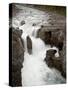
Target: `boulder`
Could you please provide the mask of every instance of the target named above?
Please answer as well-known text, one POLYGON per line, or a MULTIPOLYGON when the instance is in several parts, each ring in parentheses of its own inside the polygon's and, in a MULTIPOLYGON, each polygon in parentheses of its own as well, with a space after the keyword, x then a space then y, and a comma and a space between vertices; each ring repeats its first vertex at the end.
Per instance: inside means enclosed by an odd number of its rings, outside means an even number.
POLYGON ((29 36, 27 36, 27 45, 28 53, 31 54, 32 52, 32 42, 29 36))
POLYGON ((21 26, 25 24, 25 21, 21 21, 20 24, 21 26))
POLYGON ((11 29, 13 30, 13 34, 14 33, 19 37, 21 38, 23 31, 17 27, 16 29, 11 29))
POLYGON ((46 58, 44 60, 50 68, 52 68, 54 63, 53 62, 53 58, 55 54, 57 51, 52 49, 51 49, 47 51, 46 54, 46 58))

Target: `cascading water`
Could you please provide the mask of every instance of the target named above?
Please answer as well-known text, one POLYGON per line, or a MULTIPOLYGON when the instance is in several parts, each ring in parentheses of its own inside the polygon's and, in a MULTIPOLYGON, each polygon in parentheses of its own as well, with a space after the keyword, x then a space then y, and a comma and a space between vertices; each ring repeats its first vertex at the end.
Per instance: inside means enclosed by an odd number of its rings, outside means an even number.
MULTIPOLYGON (((42 11, 30 8, 29 8, 22 6, 21 8, 23 8, 23 10, 21 10, 21 12, 14 18, 13 19, 13 26, 14 24, 15 26, 17 25, 18 27, 23 30, 22 39, 23 37, 25 48, 24 58, 23 67, 21 71, 22 73, 22 85, 25 86, 30 86, 39 85, 54 84, 64 83, 65 81, 63 77, 61 76, 60 72, 54 69, 50 69, 44 61, 44 59, 46 56, 46 51, 50 49, 51 49, 50 45, 45 45, 43 41, 39 38, 36 38, 37 33, 38 29, 42 26, 41 25, 49 23, 47 21, 47 20, 49 17, 50 16, 46 13, 42 12, 42 11), (31 39, 32 43, 32 54, 29 54, 27 51, 27 45, 26 38, 28 35, 31 39), (24 20, 25 22, 25 24, 21 26, 19 25, 21 24, 19 24, 21 20, 24 20), (16 21, 18 18, 18 21, 17 22, 19 23, 16 23, 16 25, 15 24, 15 19, 16 21), (36 23, 36 26, 32 26, 33 23, 36 23), (44 19, 45 17, 45 21, 44 19)), ((54 49, 56 49, 57 51, 59 50, 55 47, 51 48, 54 49)), ((20 8, 20 6, 18 6, 19 8, 20 8)))

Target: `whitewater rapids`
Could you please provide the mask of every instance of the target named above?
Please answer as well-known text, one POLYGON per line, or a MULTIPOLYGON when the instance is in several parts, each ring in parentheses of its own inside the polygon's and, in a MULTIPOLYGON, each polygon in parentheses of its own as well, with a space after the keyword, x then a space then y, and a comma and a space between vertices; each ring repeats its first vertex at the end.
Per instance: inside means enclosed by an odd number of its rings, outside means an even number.
POLYGON ((49 15, 46 13, 42 12, 42 11, 27 7, 22 6, 20 7, 18 4, 17 6, 18 8, 23 8, 23 9, 18 15, 16 18, 13 18, 13 25, 14 27, 18 26, 20 30, 21 28, 23 31, 22 38, 24 41, 25 49, 24 58, 23 67, 21 71, 22 75, 21 74, 22 78, 22 85, 25 86, 33 86, 42 85, 53 84, 57 84, 64 83, 65 81, 65 79, 61 76, 60 72, 55 69, 50 69, 47 65, 45 61, 44 63, 44 59, 46 56, 46 51, 50 49, 53 49, 57 50, 56 56, 58 56, 58 48, 55 47, 51 48, 51 46, 49 45, 45 45, 43 41, 39 38, 36 38, 37 33, 38 29, 42 26, 40 25, 48 24, 47 19, 48 21, 49 15), (28 35, 31 39, 32 43, 32 54, 29 54, 27 49, 27 45, 26 38, 28 35), (21 26, 20 26, 19 22, 22 20, 26 21, 25 22, 25 24, 21 26), (36 26, 32 26, 33 23, 36 23, 36 26))

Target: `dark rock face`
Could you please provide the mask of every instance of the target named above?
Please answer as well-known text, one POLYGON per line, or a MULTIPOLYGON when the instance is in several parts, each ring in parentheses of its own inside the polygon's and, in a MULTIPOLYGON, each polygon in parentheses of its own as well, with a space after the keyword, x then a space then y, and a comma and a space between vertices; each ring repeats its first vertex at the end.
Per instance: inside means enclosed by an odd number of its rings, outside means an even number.
POLYGON ((46 44, 50 44, 51 46, 55 46, 59 48, 59 50, 62 50, 63 46, 64 36, 64 32, 61 30, 56 29, 55 31, 48 30, 44 29, 39 29, 37 35, 37 37, 41 38, 45 43, 46 44))
POLYGON ((51 33, 51 37, 50 41, 51 45, 54 45, 60 49, 58 50, 62 50, 63 46, 64 36, 64 34, 62 30, 58 30, 56 31, 51 33))
POLYGON ((47 64, 50 68, 52 68, 54 63, 53 64, 53 60, 55 53, 58 51, 51 49, 46 52, 46 56, 45 60, 47 64))
POLYGON ((21 74, 21 70, 23 66, 22 64, 24 60, 24 45, 23 41, 21 37, 22 33, 22 31, 17 29, 17 30, 13 28, 12 29, 12 86, 22 86, 22 84, 21 79, 22 81, 21 74))
POLYGON ((32 52, 32 42, 29 36, 27 36, 27 48, 30 55, 32 52))
POLYGON ((42 39, 46 44, 50 44, 51 34, 51 32, 49 31, 45 31, 41 29, 39 29, 37 36, 38 37, 42 39))
POLYGON ((66 78, 66 45, 65 41, 67 40, 64 40, 63 44, 64 42, 63 47, 61 51, 59 51, 59 54, 61 58, 63 66, 63 73, 62 73, 65 78, 66 78))
POLYGON ((60 57, 55 57, 56 50, 53 50, 51 49, 47 51, 45 61, 47 63, 48 67, 53 68, 54 68, 60 71, 62 76, 65 78, 66 78, 66 74, 64 69, 63 68, 64 64, 63 61, 63 57, 59 56, 60 57))

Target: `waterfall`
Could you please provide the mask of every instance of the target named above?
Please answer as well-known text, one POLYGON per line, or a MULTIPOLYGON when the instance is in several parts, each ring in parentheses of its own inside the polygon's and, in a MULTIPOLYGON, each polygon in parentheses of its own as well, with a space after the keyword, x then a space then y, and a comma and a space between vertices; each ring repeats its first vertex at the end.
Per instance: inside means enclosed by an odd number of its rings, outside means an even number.
MULTIPOLYGON (((55 47, 51 48, 50 45, 45 45, 43 41, 39 38, 36 38, 35 35, 32 34, 33 30, 32 29, 28 28, 30 29, 27 31, 28 27, 27 30, 26 28, 24 32, 23 30, 23 32, 22 38, 25 39, 23 37, 27 37, 29 35, 32 41, 32 54, 31 55, 26 51, 25 50, 24 59, 23 67, 21 73, 22 71, 22 82, 23 86, 30 86, 39 85, 54 84, 60 83, 64 82, 64 80, 59 71, 58 71, 54 69, 50 69, 44 61, 44 59, 46 56, 46 51, 50 49, 56 49, 57 51, 59 50, 55 47), (31 33, 29 30, 32 30, 31 33)), ((23 27, 20 29, 24 30, 25 29, 21 29, 25 26, 21 26, 23 27)), ((27 27, 27 26, 25 23, 26 27, 27 27)), ((27 43, 24 44, 27 45, 27 43)), ((27 50, 28 49, 24 49, 26 50, 27 50)))
MULTIPOLYGON (((49 17, 49 15, 48 14, 43 12, 39 10, 34 9, 22 6, 20 7, 24 9, 17 15, 19 16, 14 17, 13 20, 13 26, 15 23, 15 18, 18 18, 18 25, 17 24, 17 23, 15 24, 20 27, 18 28, 23 30, 23 32, 22 37, 24 41, 25 50, 24 57, 23 67, 21 71, 22 75, 22 85, 25 86, 31 86, 40 85, 53 84, 57 84, 64 83, 65 81, 65 79, 61 76, 60 72, 55 69, 52 69, 47 66, 46 62, 44 62, 44 58, 46 57, 46 51, 50 49, 55 49, 58 51, 58 48, 55 47, 51 48, 51 46, 49 45, 44 44, 44 43, 40 38, 36 38, 37 32, 40 29, 41 25, 47 24, 48 23, 47 21, 49 17), (32 54, 29 54, 27 51, 27 46, 26 37, 29 36, 32 42, 32 54), (22 20, 26 21, 25 22, 25 24, 20 26, 19 22, 22 20), (32 26, 33 23, 36 23, 36 26, 32 26)), ((57 52, 56 55, 57 58, 58 54, 57 52)))

